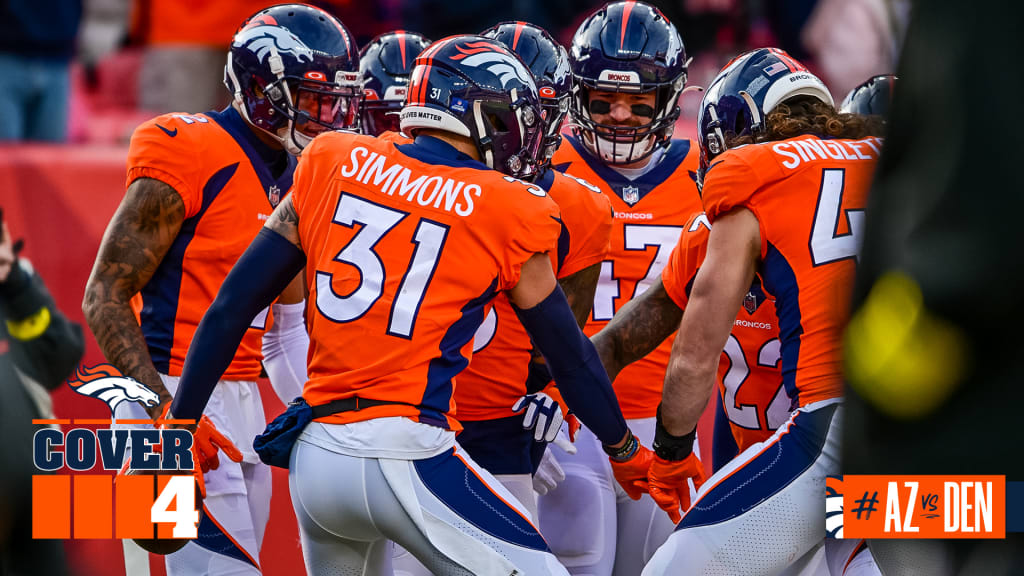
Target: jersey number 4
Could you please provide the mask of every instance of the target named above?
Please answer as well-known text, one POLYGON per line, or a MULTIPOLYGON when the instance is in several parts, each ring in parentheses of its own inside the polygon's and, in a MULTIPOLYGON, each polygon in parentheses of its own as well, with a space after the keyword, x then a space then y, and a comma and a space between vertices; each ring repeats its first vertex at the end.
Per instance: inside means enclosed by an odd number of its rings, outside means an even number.
MULTIPOLYGON (((334 322, 345 323, 360 319, 383 295, 386 278, 385 265, 375 248, 379 241, 410 214, 387 207, 344 193, 340 197, 332 222, 351 229, 360 224, 360 229, 333 260, 357 267, 360 275, 360 285, 348 295, 338 295, 333 288, 333 274, 320 271, 316 271, 316 304, 320 313, 334 322)), ((450 228, 444 224, 421 218, 411 239, 415 247, 392 304, 387 329, 389 335, 411 338, 418 312, 426 291, 433 277, 450 228)))
POLYGON ((809 244, 810 251, 814 267, 847 259, 857 259, 863 238, 865 211, 861 209, 852 209, 842 210, 842 204, 845 181, 845 169, 824 169, 809 244), (839 220, 844 215, 848 232, 839 235, 839 220))

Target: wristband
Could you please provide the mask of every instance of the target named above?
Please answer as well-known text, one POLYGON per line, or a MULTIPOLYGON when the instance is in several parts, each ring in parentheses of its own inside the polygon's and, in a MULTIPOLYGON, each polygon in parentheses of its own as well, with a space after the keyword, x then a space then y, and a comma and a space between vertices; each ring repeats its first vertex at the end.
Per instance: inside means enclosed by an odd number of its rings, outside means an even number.
POLYGON ((660 403, 657 410, 655 436, 653 444, 653 448, 656 455, 664 460, 673 461, 681 461, 688 457, 692 452, 693 443, 696 435, 696 428, 689 433, 681 436, 673 436, 663 427, 661 406, 660 403))
POLYGON ((630 460, 636 453, 639 449, 639 442, 631 431, 627 430, 628 436, 622 447, 618 448, 611 448, 606 445, 601 446, 610 459, 616 462, 624 462, 630 460))

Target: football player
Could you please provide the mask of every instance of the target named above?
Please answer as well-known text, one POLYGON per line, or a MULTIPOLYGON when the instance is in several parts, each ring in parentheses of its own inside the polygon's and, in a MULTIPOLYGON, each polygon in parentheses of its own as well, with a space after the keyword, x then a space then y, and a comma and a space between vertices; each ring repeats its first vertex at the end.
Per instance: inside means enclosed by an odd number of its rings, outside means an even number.
POLYGON ((431 42, 416 32, 399 30, 377 36, 360 51, 360 72, 362 79, 365 98, 361 106, 362 121, 361 131, 365 134, 376 136, 388 131, 399 132, 399 115, 406 96, 414 60, 431 42))
MULTIPOLYGON (((550 379, 542 360, 532 359, 530 338, 516 318, 507 297, 499 296, 474 338, 474 356, 469 366, 459 377, 460 387, 456 394, 457 416, 464 427, 458 442, 479 464, 497 477, 529 510, 532 518, 537 519, 532 475, 540 461, 545 442, 535 444, 534 440, 551 441, 559 431, 562 418, 560 406, 543 390, 550 379)), ((569 96, 569 69, 565 51, 544 29, 522 22, 510 22, 496 25, 481 34, 503 43, 523 60, 536 79, 544 117, 542 155, 536 184, 547 192, 559 207, 562 225, 559 236, 559 250, 551 255, 555 273, 581 328, 589 314, 600 265, 607 251, 611 224, 611 208, 608 199, 598 188, 547 168, 557 140, 569 96)))
POLYGON ((476 575, 567 574, 515 498, 454 442, 459 423, 454 417, 455 378, 469 362, 473 337, 488 304, 499 292, 506 292, 517 316, 543 354, 567 401, 605 446, 627 485, 641 481, 652 456, 629 431, 592 345, 579 329, 551 268, 561 226, 558 208, 544 190, 519 178, 533 176, 544 133, 539 97, 533 77, 520 60, 497 41, 477 36, 454 36, 435 43, 417 58, 399 127, 415 140, 406 144, 340 131, 319 136, 302 154, 292 190, 233 269, 197 330, 170 413, 187 419, 199 415, 247 325, 242 320, 268 304, 303 266, 310 291, 310 353, 304 399, 267 431, 274 436, 287 427, 289 479, 307 569, 311 574, 390 573, 391 540, 405 548, 434 573, 476 575))
MULTIPOLYGON (((589 336, 599 332, 625 303, 641 294, 656 282, 689 217, 702 210, 694 179, 698 164, 698 150, 687 140, 671 139, 680 110, 677 102, 686 82, 687 56, 677 30, 658 10, 642 2, 613 2, 591 14, 576 31, 569 54, 572 82, 568 121, 574 134, 567 136, 552 159, 553 169, 575 175, 601 188, 611 201, 614 214, 609 253, 601 264, 592 310, 585 331, 589 336)), ((565 470, 566 481, 539 501, 541 529, 551 539, 552 548, 572 573, 634 576, 672 530, 672 523, 646 494, 636 501, 615 485, 611 470, 593 434, 583 429, 577 437, 578 454, 570 456, 557 449, 552 450, 565 470)), ((645 444, 653 440, 654 418, 671 344, 671 339, 620 373, 614 382, 617 396, 631 427, 645 444)))
MULTIPOLYGON (((219 112, 162 115, 136 128, 129 150, 127 192, 104 235, 83 301, 84 314, 107 360, 123 372, 161 394, 161 403, 144 411, 137 402, 119 405, 117 419, 160 418, 176 390, 187 350, 201 318, 227 274, 291 185, 296 153, 321 131, 358 127, 358 104, 362 96, 358 73, 357 50, 351 34, 338 19, 317 8, 292 3, 268 8, 247 19, 233 38, 225 67, 225 83, 235 99, 230 106, 219 112), (136 318, 129 300, 141 294, 141 307, 136 318)), ((286 401, 298 395, 305 380, 306 337, 302 319, 303 280, 298 277, 280 301, 289 305, 274 318, 263 308, 244 318, 247 329, 215 389, 206 415, 238 447, 240 462, 226 462, 207 475, 201 537, 165 559, 169 574, 246 574, 259 572, 259 553, 269 512, 271 475, 252 449, 252 438, 266 426, 256 381, 261 373, 261 340, 272 322, 280 334, 264 359, 272 381, 286 401)))
MULTIPOLYGON (((783 387, 779 363, 779 343, 774 298, 765 291, 760 276, 756 277, 743 299, 743 303, 721 356, 716 379, 720 396, 720 413, 716 415, 713 449, 714 469, 719 468, 741 451, 768 438, 790 416, 790 401, 783 387)), ((651 288, 622 308, 605 328, 592 338, 610 378, 614 379, 623 368, 643 357, 675 332, 686 307, 693 281, 704 260, 710 226, 706 214, 698 213, 688 222, 660 277, 651 288)))
POLYGON ((827 87, 797 61, 779 49, 760 49, 741 55, 726 66, 706 91, 699 114, 702 198, 711 227, 705 260, 696 276, 672 351, 653 444, 657 455, 648 475, 650 494, 670 515, 685 511, 675 531, 644 568, 643 575, 678 574, 681 566, 689 574, 775 574, 819 545, 825 536, 823 488, 827 474, 838 474, 838 438, 842 417, 842 367, 840 349, 870 183, 882 140, 869 134, 863 117, 836 113, 827 87), (692 452, 696 424, 712 389, 721 354, 756 272, 776 299, 783 383, 795 410, 770 438, 747 449, 705 481, 691 507, 687 480, 703 475, 701 463, 692 452))

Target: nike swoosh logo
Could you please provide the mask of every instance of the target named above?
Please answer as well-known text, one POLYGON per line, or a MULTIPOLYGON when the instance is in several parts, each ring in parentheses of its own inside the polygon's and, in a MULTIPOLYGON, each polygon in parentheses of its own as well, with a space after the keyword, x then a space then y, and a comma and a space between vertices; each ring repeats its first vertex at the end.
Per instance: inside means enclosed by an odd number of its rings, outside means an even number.
POLYGON ((176 127, 173 131, 166 128, 158 124, 155 125, 170 137, 174 137, 178 134, 178 130, 176 127))

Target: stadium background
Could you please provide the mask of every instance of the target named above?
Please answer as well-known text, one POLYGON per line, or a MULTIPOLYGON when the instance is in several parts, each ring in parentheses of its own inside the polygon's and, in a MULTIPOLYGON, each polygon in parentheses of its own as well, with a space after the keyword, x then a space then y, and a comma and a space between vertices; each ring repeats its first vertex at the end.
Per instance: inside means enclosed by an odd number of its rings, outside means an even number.
MULTIPOLYGON (((142 106, 154 96, 146 94, 148 77, 188 78, 188 88, 221 83, 220 71, 211 74, 208 67, 189 70, 185 61, 172 71, 153 67, 153 56, 161 50, 185 49, 224 54, 234 29, 246 16, 274 2, 263 0, 65 0, 33 3, 13 0, 0 7, 0 39, 17 28, 24 31, 33 18, 50 23, 56 18, 68 33, 54 41, 65 44, 56 61, 68 64, 69 88, 58 85, 50 89, 67 91, 68 113, 66 141, 58 143, 0 141, 0 202, 14 238, 26 239, 25 255, 45 278, 60 308, 73 320, 85 324, 79 304, 104 228, 123 195, 128 140, 136 124, 163 111, 199 112, 226 104, 228 93, 220 87, 220 98, 196 109, 142 106)), ((771 45, 783 47, 824 77, 837 101, 853 86, 874 74, 892 72, 900 34, 906 20, 908 3, 896 0, 652 0, 678 26, 692 60, 689 85, 705 85, 728 59, 748 48, 771 45)), ((337 0, 314 3, 340 16, 363 46, 376 34, 399 28, 418 31, 434 39, 457 33, 476 32, 502 20, 526 20, 547 28, 567 46, 578 23, 599 3, 592 0, 478 0, 470 3, 441 0, 337 0)), ((301 573, 301 554, 284 471, 275 469, 272 511, 261 556, 265 575, 301 573)), ((70 567, 81 576, 124 574, 121 543, 117 540, 79 540, 67 542, 70 567)), ((107 416, 104 405, 64 389, 53 394, 57 417, 100 418, 107 416)), ((700 93, 691 91, 681 97, 683 111, 675 137, 692 137, 700 93)), ((283 408, 265 380, 260 387, 268 417, 278 414, 283 408)), ((12 46, 0 40, 0 55, 34 58, 32 45, 12 46)), ((86 366, 104 361, 92 335, 87 332, 86 366)), ((151 557, 151 575, 163 575, 162 563, 151 557)))

